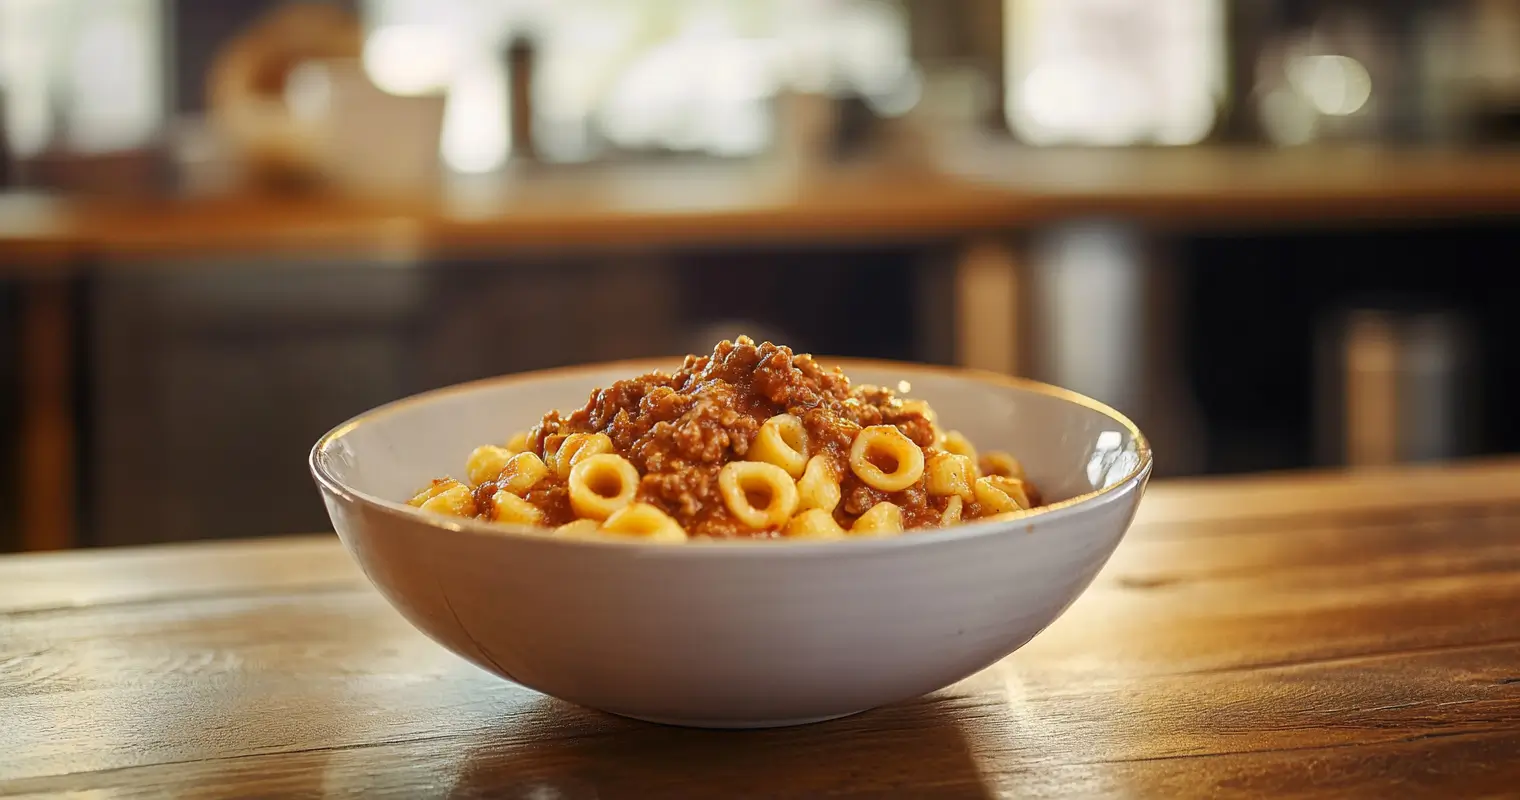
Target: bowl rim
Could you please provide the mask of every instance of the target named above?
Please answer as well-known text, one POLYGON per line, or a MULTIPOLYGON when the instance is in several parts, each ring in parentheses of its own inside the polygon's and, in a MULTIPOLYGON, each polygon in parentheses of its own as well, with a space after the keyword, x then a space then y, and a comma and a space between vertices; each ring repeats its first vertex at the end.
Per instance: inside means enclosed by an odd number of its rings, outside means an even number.
POLYGON ((629 548, 649 554, 701 556, 724 553, 816 554, 836 553, 845 548, 856 553, 885 551, 959 541, 1006 533, 1009 528, 1020 523, 1068 518, 1111 501, 1148 477, 1154 464, 1150 441, 1130 419, 1106 404, 1075 391, 1036 380, 976 369, 880 359, 814 356, 820 363, 841 368, 849 377, 852 368, 898 371, 970 380, 1048 396, 1095 411, 1113 420, 1130 433, 1139 457, 1135 466, 1122 478, 1104 487, 1027 511, 959 525, 923 536, 851 537, 840 539, 765 539, 693 540, 679 546, 631 537, 558 537, 545 535, 543 529, 426 513, 404 503, 371 495, 350 486, 331 473, 324 457, 331 444, 360 426, 410 406, 485 388, 593 373, 628 370, 629 377, 681 363, 685 356, 627 359, 544 369, 462 382, 410 395, 367 410, 332 428, 313 444, 307 463, 319 487, 345 501, 440 530, 548 546, 606 548, 629 548))

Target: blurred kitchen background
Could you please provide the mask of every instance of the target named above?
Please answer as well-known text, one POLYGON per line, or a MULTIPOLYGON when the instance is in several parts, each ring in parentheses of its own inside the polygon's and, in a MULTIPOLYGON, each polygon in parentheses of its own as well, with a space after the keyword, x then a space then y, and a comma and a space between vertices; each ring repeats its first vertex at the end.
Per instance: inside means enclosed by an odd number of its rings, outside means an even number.
POLYGON ((960 364, 1056 381, 1116 405, 1152 434, 1163 476, 1455 458, 1520 451, 1520 223, 1520 0, 357 0, 0 0, 0 551, 318 531, 329 525, 304 465, 310 443, 340 420, 388 400, 457 381, 577 362, 706 350, 716 338, 747 332, 815 352, 960 364))

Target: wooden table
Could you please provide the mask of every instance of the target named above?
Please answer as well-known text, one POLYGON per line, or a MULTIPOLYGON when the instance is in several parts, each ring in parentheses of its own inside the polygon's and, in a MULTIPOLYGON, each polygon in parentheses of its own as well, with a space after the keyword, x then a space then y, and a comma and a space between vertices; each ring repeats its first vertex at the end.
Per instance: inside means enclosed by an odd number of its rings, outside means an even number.
POLYGON ((1515 796, 1520 790, 1520 460, 1439 469, 1291 476, 1156 485, 1130 535, 1096 583, 1057 624, 1003 663, 933 695, 836 722, 766 732, 709 732, 652 726, 576 708, 497 679, 455 658, 410 628, 370 589, 331 536, 94 552, 22 555, 0 559, 0 796, 257 797, 334 795, 565 798, 661 797, 1314 796, 1515 796))

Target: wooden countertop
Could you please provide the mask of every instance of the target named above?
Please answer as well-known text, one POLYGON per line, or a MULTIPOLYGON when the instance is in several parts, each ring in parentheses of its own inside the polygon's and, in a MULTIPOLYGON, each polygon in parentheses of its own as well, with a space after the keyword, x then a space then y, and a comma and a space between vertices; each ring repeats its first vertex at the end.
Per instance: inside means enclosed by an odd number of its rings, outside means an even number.
POLYGON ((934 237, 1030 226, 1074 216, 1115 215, 1191 227, 1221 224, 1318 224, 1339 221, 1520 214, 1520 151, 1436 152, 1333 148, 1292 150, 1197 148, 1170 150, 1038 150, 980 142, 946 148, 922 166, 893 168, 882 164, 827 168, 791 178, 761 163, 647 164, 593 167, 492 181, 491 185, 453 184, 436 196, 403 202, 237 197, 96 201, 29 195, 0 196, 0 260, 16 261, 59 252, 83 256, 150 254, 188 255, 288 248, 395 252, 657 244, 674 247, 743 241, 934 237))
POLYGON ((1302 796, 1513 796, 1520 774, 1520 460, 1431 469, 1321 474, 1156 484, 1131 534, 1092 588, 1048 631, 995 667, 928 697, 826 724, 763 732, 707 732, 651 726, 569 706, 499 680, 459 660, 414 631, 370 589, 331 536, 0 557, 0 796, 264 797, 351 792, 359 796, 684 797, 1302 796))

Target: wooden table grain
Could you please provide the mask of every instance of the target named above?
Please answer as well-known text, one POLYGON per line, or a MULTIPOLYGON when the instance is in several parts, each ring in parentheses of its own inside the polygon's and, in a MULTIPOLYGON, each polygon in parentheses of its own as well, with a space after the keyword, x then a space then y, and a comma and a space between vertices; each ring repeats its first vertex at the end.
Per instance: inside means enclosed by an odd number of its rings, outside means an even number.
POLYGON ((1092 588, 1048 632, 991 669, 929 696, 827 724, 761 732, 711 732, 652 726, 570 706, 492 677, 445 652, 408 626, 371 590, 331 536, 0 558, 0 797, 512 797, 517 798, 1114 796, 1119 797, 1513 797, 1520 793, 1520 460, 1440 467, 1156 484, 1136 526, 1092 588))

